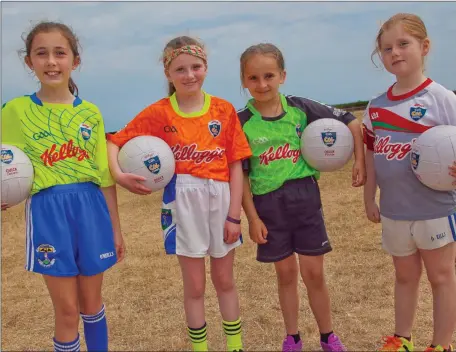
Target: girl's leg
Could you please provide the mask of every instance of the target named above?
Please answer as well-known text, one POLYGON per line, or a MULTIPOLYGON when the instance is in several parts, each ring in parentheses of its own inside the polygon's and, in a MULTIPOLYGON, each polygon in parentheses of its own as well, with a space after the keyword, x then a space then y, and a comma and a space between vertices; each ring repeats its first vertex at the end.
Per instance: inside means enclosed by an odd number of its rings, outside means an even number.
POLYGON ((188 332, 194 351, 207 351, 207 335, 205 318, 204 297, 206 280, 205 269, 205 263, 204 258, 194 258, 178 255, 178 258, 181 269, 183 279, 184 299, 184 307, 188 328, 188 332))
POLYGON ((60 277, 45 275, 43 277, 47 287, 54 307, 55 319, 54 350, 57 351, 80 351, 79 335, 78 331, 79 315, 78 298, 77 277, 60 277))
POLYGON ((440 248, 431 250, 420 250, 426 269, 427 275, 432 288, 433 298, 433 306, 434 328, 432 345, 436 346, 440 345, 445 348, 449 346, 455 329, 456 321, 456 298, 455 300, 456 288, 455 261, 456 257, 456 244, 454 242, 440 248))
POLYGON ((104 304, 102 301, 102 291, 103 273, 91 276, 84 276, 80 275, 78 280, 79 286, 79 301, 81 317, 83 321, 85 338, 88 351, 108 351, 108 330, 104 304))
POLYGON ((240 314, 239 299, 235 285, 233 268, 234 264, 235 250, 233 249, 227 253, 224 257, 220 258, 211 257, 211 278, 217 294, 221 314, 223 321, 223 327, 227 340, 227 350, 230 351, 242 350, 242 334, 240 314))
POLYGON ((344 351, 345 347, 334 333, 332 329, 331 306, 328 288, 325 281, 324 274, 324 255, 311 256, 299 255, 299 262, 301 275, 308 292, 309 303, 316 320, 320 333, 320 343, 324 351, 344 351))
POLYGON ((299 333, 298 328, 299 303, 298 288, 298 267, 296 257, 294 254, 284 259, 274 263, 277 277, 279 300, 285 325, 286 335, 296 335, 299 333))
POLYGON ((393 256, 393 261, 395 269, 395 287, 394 296, 395 318, 395 335, 398 337, 402 337, 411 340, 411 334, 417 305, 420 279, 422 272, 422 268, 421 257, 418 251, 413 254, 408 256, 393 256))

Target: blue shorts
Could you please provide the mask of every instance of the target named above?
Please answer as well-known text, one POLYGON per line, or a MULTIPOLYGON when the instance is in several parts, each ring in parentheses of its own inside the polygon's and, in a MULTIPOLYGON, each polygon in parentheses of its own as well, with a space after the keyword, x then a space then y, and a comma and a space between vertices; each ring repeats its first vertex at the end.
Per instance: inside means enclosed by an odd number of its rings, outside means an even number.
POLYGON ((26 270, 47 275, 66 277, 81 275, 88 276, 94 275, 104 272, 115 264, 117 260, 113 236, 113 230, 109 212, 103 193, 97 185, 91 182, 74 184, 54 186, 39 192, 28 199, 26 205, 26 270))

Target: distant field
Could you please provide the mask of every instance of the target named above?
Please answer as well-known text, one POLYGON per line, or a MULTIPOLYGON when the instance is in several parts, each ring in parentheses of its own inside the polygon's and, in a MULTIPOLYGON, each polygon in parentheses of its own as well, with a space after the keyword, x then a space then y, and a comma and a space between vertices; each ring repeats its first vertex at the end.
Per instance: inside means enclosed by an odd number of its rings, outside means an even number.
MULTIPOLYGON (((111 351, 190 350, 185 328, 180 273, 176 258, 164 254, 160 221, 161 194, 140 197, 119 189, 119 202, 122 227, 128 250, 126 260, 106 273, 104 294, 109 326, 111 351)), ((351 188, 351 164, 338 172, 323 174, 320 182, 327 227, 334 250, 326 258, 326 273, 332 300, 334 327, 350 350, 366 351, 378 348, 382 335, 390 333, 394 327, 393 312, 393 291, 394 275, 391 260, 381 249, 380 226, 369 223, 364 214, 361 188, 351 188)), ((24 210, 22 205, 2 213, 2 350, 52 350, 53 322, 53 308, 42 278, 24 270, 25 236, 24 210)), ((255 257, 256 246, 248 239, 248 230, 244 218, 243 227, 245 241, 236 254, 236 276, 240 297, 246 350, 280 350, 283 336, 283 326, 276 291, 276 282, 273 266, 256 262, 255 257)), ((423 278, 419 306, 414 333, 417 349, 423 350, 430 341, 432 332, 432 300, 430 288, 423 278)), ((224 339, 215 292, 208 276, 206 307, 209 345, 211 350, 224 350, 224 339)), ((316 324, 307 303, 305 287, 301 284, 300 330, 307 350, 320 350, 319 337, 316 324)), ((81 334, 81 346, 85 348, 81 334)))

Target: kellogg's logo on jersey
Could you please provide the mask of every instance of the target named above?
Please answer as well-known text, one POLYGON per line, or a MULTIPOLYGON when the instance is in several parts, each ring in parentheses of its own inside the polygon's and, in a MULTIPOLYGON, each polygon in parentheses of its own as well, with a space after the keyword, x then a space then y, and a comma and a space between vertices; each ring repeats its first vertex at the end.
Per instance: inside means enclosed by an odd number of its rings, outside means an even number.
POLYGON ((328 147, 332 147, 335 143, 337 139, 337 133, 335 132, 322 132, 321 134, 323 143, 328 147))
POLYGON ((218 136, 220 134, 221 130, 221 123, 217 120, 213 120, 208 123, 208 127, 210 132, 214 138, 218 136))
POLYGON ((266 151, 259 155, 260 165, 267 165, 271 162, 276 160, 285 159, 292 159, 292 162, 295 163, 298 161, 301 155, 301 151, 299 149, 295 150, 290 150, 290 144, 286 143, 285 145, 280 145, 275 151, 273 146, 269 147, 266 151))
POLYGON ((374 154, 381 155, 386 155, 386 160, 392 160, 394 159, 399 160, 403 160, 409 153, 412 149, 412 145, 415 140, 414 138, 411 142, 405 143, 399 143, 401 142, 394 143, 390 143, 391 138, 390 136, 382 137, 377 136, 374 145, 374 154))
POLYGON ((73 146, 73 140, 70 140, 68 143, 64 143, 61 145, 59 150, 57 150, 57 145, 54 143, 51 148, 46 149, 44 153, 40 156, 45 166, 53 166, 56 162, 71 158, 77 157, 77 161, 81 161, 85 159, 89 159, 89 155, 87 151, 77 146, 73 146))
POLYGON ((427 110, 422 104, 416 104, 410 108, 410 117, 415 121, 417 121, 421 119, 425 114, 427 110))
POLYGON ((171 147, 171 149, 173 152, 176 162, 181 161, 192 161, 198 164, 204 163, 208 163, 212 162, 216 158, 223 158, 225 150, 218 147, 213 150, 197 150, 198 145, 195 142, 190 145, 182 146, 178 144, 171 147))
POLYGON ((82 136, 82 138, 86 141, 90 139, 92 131, 92 127, 84 123, 83 122, 80 126, 80 132, 82 136))

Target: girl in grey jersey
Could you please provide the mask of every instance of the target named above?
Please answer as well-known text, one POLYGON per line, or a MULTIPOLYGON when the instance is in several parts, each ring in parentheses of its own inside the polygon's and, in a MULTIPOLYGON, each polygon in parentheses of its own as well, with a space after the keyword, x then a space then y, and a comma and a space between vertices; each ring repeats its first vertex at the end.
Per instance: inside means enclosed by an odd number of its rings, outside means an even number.
MULTIPOLYGON (((456 249, 456 191, 444 192, 430 189, 420 182, 411 170, 410 153, 412 144, 420 134, 436 125, 456 125, 456 95, 442 86, 423 75, 423 61, 429 50, 430 43, 424 23, 418 16, 410 14, 397 14, 384 23, 378 34, 374 54, 378 53, 386 70, 396 76, 396 83, 386 92, 370 101, 364 116, 364 139, 367 147, 366 156, 367 179, 364 191, 365 210, 370 221, 382 223, 382 236, 383 248, 392 255, 395 268, 395 330, 393 335, 384 337, 382 350, 395 351, 410 351, 414 349, 412 338, 412 328, 418 297, 418 291, 423 262, 432 288, 434 303, 434 328, 432 341, 425 351, 448 351, 453 349, 450 345, 456 322, 456 278, 455 271, 456 249), (376 204, 375 197, 377 184, 380 190, 380 210, 376 204)), ((456 170, 449 165, 451 173, 456 170)))

